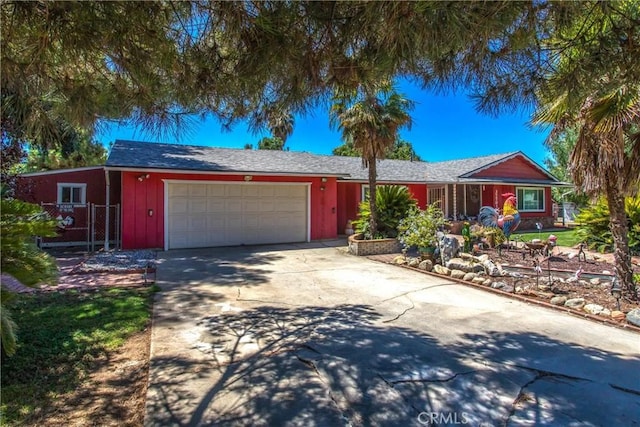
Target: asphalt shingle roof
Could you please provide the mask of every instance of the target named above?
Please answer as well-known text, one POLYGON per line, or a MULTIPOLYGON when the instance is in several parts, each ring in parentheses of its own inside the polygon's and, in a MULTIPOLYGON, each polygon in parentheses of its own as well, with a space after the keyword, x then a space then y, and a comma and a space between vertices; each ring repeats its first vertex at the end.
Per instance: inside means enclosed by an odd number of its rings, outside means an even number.
MULTIPOLYGON (((303 152, 298 152, 271 150, 251 150, 118 140, 112 148, 105 166, 112 168, 165 169, 187 171, 203 171, 251 174, 284 174, 321 176, 325 175, 338 176, 349 180, 368 181, 368 170, 362 166, 362 159, 354 157, 319 155, 303 152)), ((517 154, 516 152, 441 162, 428 162, 384 159, 377 164, 378 182, 464 182, 472 179, 460 179, 461 176, 517 154)), ((556 182, 550 179, 545 183, 556 182)))

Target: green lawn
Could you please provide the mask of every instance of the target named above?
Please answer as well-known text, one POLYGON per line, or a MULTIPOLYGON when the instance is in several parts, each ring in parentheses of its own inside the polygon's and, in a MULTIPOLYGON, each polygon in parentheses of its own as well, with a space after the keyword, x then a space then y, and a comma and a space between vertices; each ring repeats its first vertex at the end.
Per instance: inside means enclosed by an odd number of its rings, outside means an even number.
POLYGON ((13 319, 18 325, 18 348, 14 356, 3 360, 1 375, 2 387, 0 425, 20 425, 28 421, 31 416, 50 401, 78 386, 101 355, 122 345, 128 337, 148 326, 150 321, 153 288, 99 290, 92 292, 58 292, 25 296, 16 299, 8 305, 13 319))
POLYGON ((537 231, 533 232, 514 232, 511 237, 512 239, 517 236, 526 242, 530 241, 533 239, 540 239, 545 240, 552 234, 557 237, 557 246, 573 247, 582 241, 576 236, 575 229, 563 229, 565 230, 549 231, 542 230, 539 234, 537 231))

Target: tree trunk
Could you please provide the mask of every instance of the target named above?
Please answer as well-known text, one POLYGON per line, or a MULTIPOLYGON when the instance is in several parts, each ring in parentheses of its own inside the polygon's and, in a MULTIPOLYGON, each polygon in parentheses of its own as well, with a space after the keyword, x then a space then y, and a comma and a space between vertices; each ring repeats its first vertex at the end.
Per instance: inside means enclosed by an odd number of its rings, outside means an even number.
POLYGON ((636 301, 638 297, 633 280, 633 270, 628 240, 628 224, 625 209, 625 205, 624 196, 620 193, 612 182, 608 181, 606 188, 606 195, 609 207, 610 215, 610 229, 614 243, 614 256, 616 276, 619 281, 625 296, 636 301))
POLYGON ((376 159, 375 155, 368 159, 368 168, 369 190, 369 199, 370 213, 369 228, 372 240, 376 237, 377 233, 378 215, 376 201, 376 192, 377 166, 376 159))

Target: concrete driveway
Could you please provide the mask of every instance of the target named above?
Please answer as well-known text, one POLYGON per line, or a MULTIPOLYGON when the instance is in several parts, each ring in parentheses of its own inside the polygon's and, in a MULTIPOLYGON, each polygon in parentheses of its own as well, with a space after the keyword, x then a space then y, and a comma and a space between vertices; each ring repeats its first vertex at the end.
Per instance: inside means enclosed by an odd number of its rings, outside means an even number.
POLYGON ((160 252, 157 281, 162 290, 157 296, 154 314, 146 425, 298 426, 543 425, 640 425, 640 335, 524 303, 420 273, 348 255, 343 242, 160 252))

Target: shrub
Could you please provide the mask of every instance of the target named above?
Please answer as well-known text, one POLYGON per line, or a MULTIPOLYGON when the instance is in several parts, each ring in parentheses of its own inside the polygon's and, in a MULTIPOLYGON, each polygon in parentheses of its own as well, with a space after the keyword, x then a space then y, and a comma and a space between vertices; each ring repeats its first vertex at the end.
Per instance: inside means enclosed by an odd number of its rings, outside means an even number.
MULTIPOLYGON (((607 202, 602 198, 590 207, 582 209, 576 217, 577 226, 576 233, 580 240, 586 242, 589 248, 597 250, 601 252, 612 252, 614 244, 612 235, 609 228, 610 220, 610 215, 607 202)), ((628 221, 628 232, 629 246, 631 253, 635 254, 640 253, 640 196, 638 197, 630 197, 625 199, 625 209, 628 221)))
POLYGON ((369 222, 371 214, 368 201, 361 202, 359 209, 359 216, 357 220, 353 222, 356 232, 364 234, 365 239, 384 238, 392 238, 397 236, 398 232, 397 230, 400 220, 406 216, 413 207, 414 209, 417 203, 405 186, 389 185, 377 187, 376 195, 376 206, 378 213, 378 232, 376 236, 371 236, 369 230, 369 222))
MULTIPOLYGON (((33 286, 41 282, 54 283, 57 275, 57 270, 54 258, 43 252, 35 245, 33 236, 55 236, 55 222, 50 220, 39 206, 12 199, 2 198, 0 202, 0 233, 2 237, 0 241, 0 251, 2 255, 0 259, 0 270, 4 273, 12 276, 24 285, 33 286)), ((0 353, 10 355, 14 353, 16 347, 15 324, 11 319, 10 313, 6 308, 7 302, 13 297, 13 293, 3 290, 0 294, 0 353)))
POLYGON ((420 248, 433 247, 437 246, 437 232, 441 230, 447 223, 442 211, 435 203, 430 205, 424 210, 415 208, 410 211, 407 217, 401 220, 398 226, 398 238, 405 247, 416 247, 420 248))

